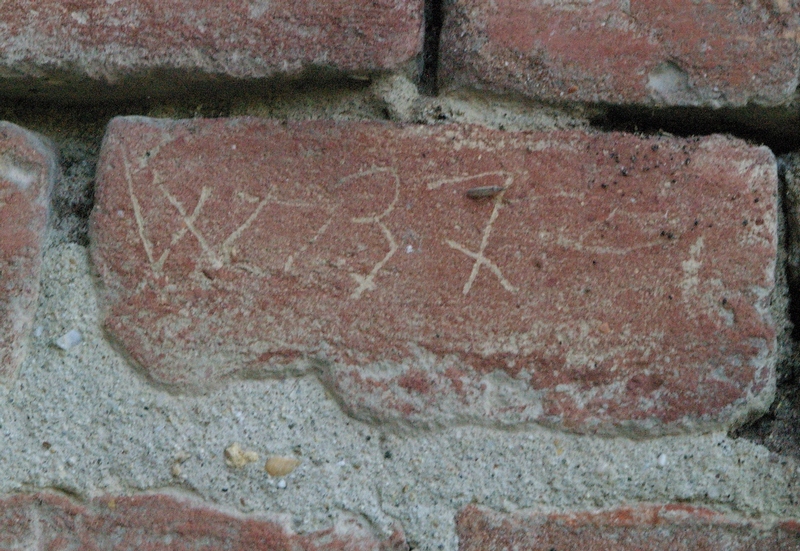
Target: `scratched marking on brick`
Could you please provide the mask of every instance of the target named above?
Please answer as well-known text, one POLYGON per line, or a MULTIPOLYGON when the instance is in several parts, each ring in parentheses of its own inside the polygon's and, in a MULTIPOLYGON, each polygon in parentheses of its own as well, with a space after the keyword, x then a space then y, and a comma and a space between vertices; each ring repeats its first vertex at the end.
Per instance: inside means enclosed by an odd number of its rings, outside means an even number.
POLYGON ((492 228, 500 213, 504 191, 510 188, 513 183, 514 175, 501 172, 495 172, 461 177, 435 182, 428 185, 428 189, 435 189, 446 184, 456 184, 483 179, 487 177, 496 176, 505 178, 505 186, 481 186, 467 190, 466 195, 471 198, 479 198, 494 197, 492 213, 484 229, 479 250, 477 253, 467 249, 462 245, 450 239, 445 240, 448 246, 459 251, 475 260, 468 281, 464 284, 463 295, 468 294, 482 265, 486 265, 497 277, 503 288, 510 292, 515 292, 516 288, 508 282, 497 265, 488 259, 484 255, 492 228))
POLYGON ((506 133, 471 127, 406 127, 375 123, 312 122, 288 124, 250 119, 179 121, 121 118, 111 124, 101 154, 93 229, 93 256, 105 286, 106 326, 112 336, 155 381, 193 389, 232 377, 316 373, 353 414, 365 418, 428 425, 467 421, 512 424, 541 422, 581 431, 639 431, 649 434, 725 424, 766 403, 773 379, 775 329, 767 311, 775 259, 775 163, 768 151, 723 138, 687 140, 576 132, 506 133), (476 199, 467 193, 475 189, 499 190, 476 199))

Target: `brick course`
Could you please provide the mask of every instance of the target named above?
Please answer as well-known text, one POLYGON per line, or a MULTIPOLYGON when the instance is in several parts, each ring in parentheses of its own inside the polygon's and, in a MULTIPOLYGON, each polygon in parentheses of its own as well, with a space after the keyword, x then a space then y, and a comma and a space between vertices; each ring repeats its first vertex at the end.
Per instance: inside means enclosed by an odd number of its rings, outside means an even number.
MULTIPOLYGON (((0 64, 6 75, 0 85, 20 93, 19 82, 25 83, 28 95, 89 80, 121 85, 115 91, 128 94, 126 78, 150 78, 149 88, 137 92, 142 95, 169 88, 177 73, 207 82, 215 76, 248 79, 278 76, 295 77, 310 69, 327 69, 361 74, 399 69, 411 71, 422 46, 422 0, 406 0, 299 2, 288 0, 257 0, 229 2, 185 0, 108 2, 104 0, 49 1, 23 0, 0 5, 0 64)), ((79 95, 75 99, 90 100, 91 96, 79 95)))
POLYGON ((575 101, 625 104, 739 106, 749 103, 776 104, 787 102, 796 88, 798 73, 798 22, 800 7, 790 2, 738 2, 723 0, 697 2, 685 0, 567 2, 500 0, 491 3, 478 0, 455 0, 446 4, 441 53, 441 84, 446 89, 469 87, 504 93, 520 94, 549 102, 575 101))
POLYGON ((409 549, 402 532, 397 531, 385 538, 378 537, 356 519, 343 519, 330 529, 300 535, 287 527, 287 519, 275 514, 268 518, 234 516, 191 501, 164 494, 129 496, 102 496, 83 506, 57 494, 39 493, 31 495, 18 495, 0 499, 0 546, 7 551, 26 551, 32 549, 80 549, 84 551, 160 551, 220 550, 237 551, 401 551, 409 549))
POLYGON ((376 123, 279 123, 252 119, 167 121, 127 118, 112 122, 101 154, 92 227, 93 257, 105 286, 108 331, 154 380, 189 390, 245 373, 286 375, 314 368, 340 395, 346 408, 359 416, 427 425, 467 420, 511 424, 535 421, 580 431, 671 432, 690 425, 728 422, 773 385, 775 330, 767 311, 776 254, 776 166, 770 152, 721 137, 685 140, 576 132, 506 133, 471 127, 407 127, 376 123), (468 190, 507 188, 493 197, 470 199, 468 190))
POLYGON ((512 550, 524 549, 537 550, 568 550, 572 549, 630 551, 787 551, 800 549, 800 533, 795 522, 779 523, 773 526, 744 521, 703 508, 680 504, 666 505, 644 505, 597 512, 509 514, 498 513, 485 508, 470 506, 461 511, 457 520, 461 551, 512 550))

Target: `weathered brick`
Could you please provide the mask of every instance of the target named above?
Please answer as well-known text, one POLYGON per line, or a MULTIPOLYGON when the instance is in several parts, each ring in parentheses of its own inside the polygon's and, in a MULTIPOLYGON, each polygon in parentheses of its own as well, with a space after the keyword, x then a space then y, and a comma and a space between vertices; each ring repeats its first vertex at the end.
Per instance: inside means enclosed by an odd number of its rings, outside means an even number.
POLYGON ((651 434, 720 426, 768 402, 774 384, 775 328, 768 311, 776 258, 776 163, 770 151, 724 137, 681 139, 564 131, 545 133, 509 133, 474 127, 319 122, 289 123, 251 119, 173 121, 118 117, 109 126, 99 161, 95 208, 91 225, 94 263, 105 286, 106 327, 111 336, 156 382, 191 389, 236 376, 278 376, 309 371, 319 374, 348 410, 360 417, 425 425, 464 422, 512 424, 538 422, 580 431, 640 431, 651 434), (505 186, 507 190, 489 198, 469 199, 465 191, 481 186, 505 186))
POLYGON ((544 100, 673 105, 743 106, 748 103, 775 104, 788 101, 796 87, 798 74, 798 24, 800 3, 784 1, 761 2, 670 0, 635 2, 611 0, 570 2, 503 0, 453 0, 447 3, 441 42, 441 84, 448 89, 467 87, 524 95, 544 100))
POLYGON ((60 495, 41 493, 32 495, 19 495, 0 499, 0 548, 11 551, 37 549, 80 549, 86 551, 128 550, 147 551, 169 550, 174 551, 206 550, 289 551, 399 551, 408 549, 403 533, 398 529, 388 538, 377 537, 370 529, 354 519, 341 519, 332 528, 306 534, 298 534, 288 527, 288 518, 273 514, 268 518, 235 516, 165 494, 133 496, 106 496, 92 500, 89 504, 78 504, 60 495))
POLYGON ((575 549, 629 551, 787 551, 800 549, 800 533, 795 522, 785 522, 770 526, 727 516, 708 509, 681 504, 666 505, 644 505, 599 512, 502 514, 482 507, 468 506, 457 515, 457 527, 460 551, 512 550, 548 550, 565 551, 575 549))
POLYGON ((111 2, 104 0, 23 0, 0 3, 0 60, 4 87, 17 85, 21 93, 31 95, 52 88, 64 94, 75 77, 120 85, 116 92, 129 93, 126 77, 148 77, 147 95, 169 87, 177 70, 180 74, 252 78, 270 77, 278 74, 294 76, 312 68, 362 73, 405 68, 421 53, 423 0, 328 0, 324 2, 299 2, 292 0, 248 0, 228 2, 213 0, 124 0, 111 2))
POLYGON ((9 380, 19 367, 25 355, 39 291, 39 277, 43 240, 46 232, 50 190, 57 173, 56 152, 46 140, 11 123, 0 122, 0 383, 9 380))

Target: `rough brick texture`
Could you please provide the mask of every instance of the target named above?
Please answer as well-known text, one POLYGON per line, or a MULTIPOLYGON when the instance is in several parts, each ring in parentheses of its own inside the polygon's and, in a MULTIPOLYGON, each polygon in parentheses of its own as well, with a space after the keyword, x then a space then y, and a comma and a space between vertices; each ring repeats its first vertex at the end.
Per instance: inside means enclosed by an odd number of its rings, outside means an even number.
POLYGON ((504 0, 454 0, 446 4, 441 54, 441 83, 446 88, 473 87, 504 93, 522 94, 547 101, 570 101, 677 105, 741 106, 750 102, 772 104, 788 101, 797 85, 798 65, 798 23, 800 5, 786 1, 759 2, 674 0, 569 2, 504 0))
POLYGON ((117 342, 157 382, 192 389, 235 376, 287 374, 313 369, 339 394, 345 407, 360 417, 425 424, 460 422, 515 424, 535 421, 581 431, 629 430, 656 433, 726 422, 772 389, 775 331, 767 311, 776 257, 776 165, 770 151, 725 138, 677 139, 580 132, 508 133, 472 127, 406 127, 377 123, 283 123, 251 119, 172 121, 120 117, 111 123, 101 152, 92 225, 93 260, 105 286, 106 328, 117 342), (465 191, 486 186, 506 187, 494 197, 471 199, 465 191))
POLYGON ((645 505, 600 512, 561 513, 501 514, 484 508, 469 506, 461 511, 456 519, 461 551, 541 550, 560 551, 574 550, 597 551, 605 550, 628 551, 788 551, 800 549, 800 530, 795 522, 780 523, 772 527, 751 523, 728 517, 710 510, 681 504, 669 505, 645 505))
POLYGON ((246 551, 399 551, 408 549, 403 533, 397 531, 387 538, 379 538, 368 528, 353 519, 341 519, 333 528, 307 534, 297 534, 288 527, 289 520, 279 515, 266 519, 256 517, 244 518, 227 514, 167 495, 160 494, 125 497, 108 496, 94 499, 87 505, 77 504, 62 496, 42 493, 0 498, 0 549, 11 551, 27 551, 33 549, 99 551, 168 551, 213 550, 246 551))
MULTIPOLYGON (((21 0, 0 4, 0 60, 7 85, 19 81, 30 84, 26 93, 35 95, 42 87, 63 86, 74 76, 113 83, 130 76, 144 76, 154 70, 195 72, 239 78, 261 78, 277 74, 296 75, 312 67, 345 71, 364 72, 403 68, 420 54, 422 41, 422 0, 330 0, 323 2, 297 2, 293 0, 247 0, 231 2, 212 0, 169 0, 157 2, 146 0, 75 0, 67 3, 57 0, 21 0)), ((163 76, 153 80, 149 93, 169 84, 163 76)))
POLYGON ((57 174, 55 152, 46 140, 11 123, 0 122, 0 384, 9 380, 19 367, 24 357, 37 302, 39 287, 39 274, 43 241, 47 227, 47 219, 50 191, 57 174))

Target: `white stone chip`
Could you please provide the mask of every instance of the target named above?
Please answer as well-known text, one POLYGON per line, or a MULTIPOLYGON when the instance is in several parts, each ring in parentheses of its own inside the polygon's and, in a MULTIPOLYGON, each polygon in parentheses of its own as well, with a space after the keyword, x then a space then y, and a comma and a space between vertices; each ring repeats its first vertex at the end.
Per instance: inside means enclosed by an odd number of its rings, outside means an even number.
POLYGON ((83 339, 81 334, 79 330, 72 329, 63 335, 55 341, 55 345, 59 348, 63 350, 69 350, 74 347, 81 343, 83 339))

